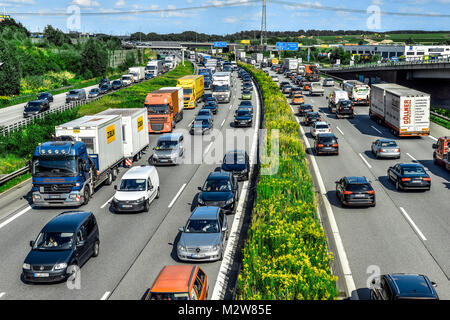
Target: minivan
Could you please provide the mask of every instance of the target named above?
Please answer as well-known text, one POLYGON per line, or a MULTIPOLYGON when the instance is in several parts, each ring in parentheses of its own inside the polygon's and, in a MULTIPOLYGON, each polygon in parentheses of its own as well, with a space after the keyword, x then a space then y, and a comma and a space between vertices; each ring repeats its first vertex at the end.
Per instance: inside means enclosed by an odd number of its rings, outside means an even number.
POLYGON ((54 218, 46 224, 39 234, 35 241, 30 241, 31 250, 24 261, 22 274, 24 282, 57 282, 65 280, 77 271, 77 268, 82 266, 92 257, 97 257, 99 254, 99 230, 95 216, 92 212, 71 211, 62 213, 54 218))
POLYGON ((127 171, 122 178, 119 186, 116 185, 114 188, 116 191, 112 201, 112 208, 114 212, 137 212, 141 211, 148 212, 151 203, 154 199, 158 199, 160 195, 159 174, 154 166, 141 166, 139 167, 134 167, 127 171))
POLYGON ((184 138, 183 134, 179 133, 172 133, 160 136, 158 140, 155 148, 153 148, 154 152, 152 156, 151 155, 149 159, 149 163, 153 165, 175 165, 181 163, 184 156, 184 138))

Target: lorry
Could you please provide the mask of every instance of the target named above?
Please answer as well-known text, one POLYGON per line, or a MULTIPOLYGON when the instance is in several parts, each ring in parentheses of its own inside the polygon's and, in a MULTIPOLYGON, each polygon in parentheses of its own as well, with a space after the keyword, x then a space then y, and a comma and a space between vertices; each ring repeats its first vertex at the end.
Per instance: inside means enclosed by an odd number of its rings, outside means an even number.
POLYGON ((148 62, 146 68, 145 66, 145 71, 146 73, 153 74, 154 77, 156 77, 163 74, 164 72, 163 61, 161 60, 152 60, 148 62))
POLYGON ((283 67, 285 70, 296 71, 297 71, 298 67, 298 60, 295 58, 285 58, 283 62, 283 67))
POLYGON ((99 115, 118 115, 122 117, 122 130, 123 146, 125 161, 125 166, 130 167, 134 161, 138 161, 143 155, 145 151, 149 146, 147 111, 145 108, 135 108, 113 109, 111 108, 97 114, 99 115))
POLYGON ((310 86, 309 93, 312 96, 316 95, 323 96, 325 92, 321 82, 312 82, 310 86))
POLYGON ((263 60, 263 54, 261 53, 253 53, 252 56, 253 59, 258 63, 262 62, 263 60))
POLYGON ((434 164, 442 166, 448 171, 450 171, 450 137, 446 136, 444 137, 440 137, 437 142, 433 145, 434 152, 433 153, 433 158, 434 164))
POLYGON ((297 70, 298 75, 303 76, 305 76, 306 72, 305 70, 305 66, 304 65, 300 65, 299 63, 297 70))
POLYGON ((342 90, 334 90, 327 99, 328 101, 328 106, 331 113, 336 113, 336 107, 339 101, 342 100, 349 100, 349 98, 347 92, 342 90))
POLYGON ((177 82, 177 87, 182 87, 184 91, 184 109, 194 109, 196 106, 198 100, 201 99, 204 93, 204 76, 200 75, 189 75, 178 79, 177 82))
POLYGON ((307 65, 305 66, 306 78, 311 82, 316 82, 320 81, 320 75, 317 66, 313 65, 307 65))
POLYGON ((148 131, 150 133, 164 133, 171 132, 176 127, 176 123, 180 121, 183 117, 183 112, 180 102, 179 96, 182 96, 183 88, 179 87, 178 88, 162 89, 157 90, 146 95, 145 106, 147 108, 148 116, 148 124, 149 122, 148 131))
POLYGON ((370 87, 366 84, 360 82, 356 80, 352 80, 354 81, 345 81, 343 85, 343 90, 347 92, 350 100, 352 100, 353 104, 356 105, 369 105, 370 97, 370 87))
POLYGON ((413 136, 428 136, 430 133, 430 95, 419 91, 396 84, 386 83, 384 84, 373 84, 371 91, 370 106, 369 115, 371 119, 376 120, 379 124, 388 126, 392 134, 400 137, 413 136))
POLYGON ((122 127, 122 117, 118 115, 94 115, 92 116, 85 116, 72 121, 55 127, 55 137, 52 141, 41 143, 36 147, 30 165, 32 177, 32 200, 35 207, 76 207, 88 203, 96 188, 103 184, 110 185, 116 178, 119 172, 119 167, 123 164, 124 158, 122 127))
POLYGON ((212 76, 213 86, 221 86, 226 85, 231 87, 231 73, 229 72, 217 72, 212 76))
POLYGON ((145 79, 145 67, 132 67, 130 68, 129 69, 129 74, 133 75, 134 81, 135 82, 139 82, 145 79))
POLYGON ((130 74, 125 74, 127 75, 123 75, 121 79, 124 86, 128 86, 132 84, 133 82, 134 84, 134 76, 130 74))
POLYGON ((214 85, 213 90, 213 94, 212 92, 213 97, 215 97, 218 103, 229 103, 231 100, 231 89, 230 85, 224 84, 220 85, 214 85))

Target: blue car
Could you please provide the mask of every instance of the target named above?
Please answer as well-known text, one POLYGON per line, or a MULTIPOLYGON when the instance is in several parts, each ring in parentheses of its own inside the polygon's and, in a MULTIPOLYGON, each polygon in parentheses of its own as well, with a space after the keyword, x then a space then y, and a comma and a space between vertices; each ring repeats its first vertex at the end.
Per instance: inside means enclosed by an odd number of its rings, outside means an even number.
POLYGON ((198 116, 192 123, 190 129, 190 134, 193 135, 202 135, 209 134, 211 131, 213 127, 213 122, 211 117, 205 116, 198 116))
POLYGON ((252 125, 252 116, 251 112, 247 109, 238 109, 235 115, 234 123, 234 127, 251 127, 252 125))
POLYGON ((237 178, 233 176, 233 174, 229 172, 212 172, 208 177, 203 186, 198 188, 201 191, 197 201, 199 206, 216 206, 228 213, 232 213, 235 211, 237 202, 239 198, 239 188, 237 178))
POLYGON ((208 101, 203 108, 204 109, 210 110, 213 114, 217 114, 217 104, 215 102, 209 101, 208 101))

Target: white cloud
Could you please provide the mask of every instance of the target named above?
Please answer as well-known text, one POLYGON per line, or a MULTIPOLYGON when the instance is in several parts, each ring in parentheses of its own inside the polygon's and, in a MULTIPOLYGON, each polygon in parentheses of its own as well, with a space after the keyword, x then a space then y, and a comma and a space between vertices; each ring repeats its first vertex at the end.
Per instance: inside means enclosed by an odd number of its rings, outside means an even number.
POLYGON ((115 7, 124 7, 125 5, 125 1, 123 0, 119 0, 115 3, 115 7))
POLYGON ((238 21, 237 17, 233 16, 231 17, 227 17, 222 19, 223 22, 226 23, 236 23, 238 21))
POLYGON ((100 6, 99 2, 98 2, 94 0, 73 0, 72 3, 76 5, 78 5, 84 7, 96 7, 100 6))

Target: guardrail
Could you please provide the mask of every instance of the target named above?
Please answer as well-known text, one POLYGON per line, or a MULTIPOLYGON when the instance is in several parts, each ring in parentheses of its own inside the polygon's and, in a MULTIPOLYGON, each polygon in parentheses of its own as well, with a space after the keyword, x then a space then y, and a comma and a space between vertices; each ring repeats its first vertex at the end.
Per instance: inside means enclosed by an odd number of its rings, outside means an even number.
POLYGON ((450 118, 435 112, 431 111, 430 112, 431 114, 439 118, 450 122, 450 118))
POLYGON ((29 170, 29 166, 26 166, 10 174, 0 177, 0 186, 7 182, 11 180, 28 172, 29 170))

